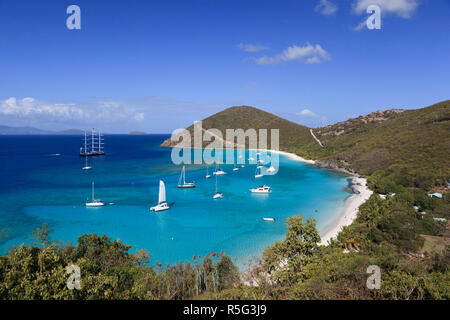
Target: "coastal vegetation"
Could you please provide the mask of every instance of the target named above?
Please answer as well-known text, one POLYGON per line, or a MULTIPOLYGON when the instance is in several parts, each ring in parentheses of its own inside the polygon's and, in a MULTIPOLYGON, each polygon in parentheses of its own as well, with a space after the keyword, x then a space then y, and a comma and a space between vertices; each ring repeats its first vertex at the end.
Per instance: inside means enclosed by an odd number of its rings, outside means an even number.
MULTIPOLYGON (((230 257, 223 253, 211 253, 203 257, 194 257, 194 262, 163 266, 151 260, 149 253, 143 250, 132 251, 131 247, 117 240, 93 234, 80 236, 76 245, 51 240, 51 233, 45 225, 35 232, 35 242, 13 248, 4 256, 0 257, 0 299, 450 299, 450 195, 447 183, 450 177, 450 142, 450 100, 423 109, 383 111, 314 130, 323 147, 311 136, 310 129, 251 107, 232 107, 202 121, 204 128, 280 129, 280 148, 306 158, 317 159, 320 166, 357 172, 367 178, 368 187, 375 192, 360 208, 356 220, 326 246, 319 246, 320 238, 314 221, 295 214, 286 221, 287 231, 285 239, 266 248, 260 260, 247 272, 240 274, 230 257), (78 265, 81 270, 81 290, 69 290, 66 286, 67 277, 66 270, 69 265, 78 265), (380 289, 369 290, 366 285, 369 265, 380 266, 382 283, 380 289), (434 191, 441 192, 442 198, 429 196, 434 191)), ((170 146, 167 140, 163 145, 170 146)))
POLYGON ((150 256, 144 249, 131 253, 131 247, 116 240, 94 234, 79 236, 77 245, 50 240, 51 232, 45 225, 34 233, 35 242, 16 247, 0 259, 0 299, 450 299, 450 224, 432 219, 436 216, 450 217, 450 194, 442 198, 429 198, 424 191, 410 188, 393 197, 382 199, 376 193, 360 207, 358 218, 327 246, 318 246, 320 238, 313 219, 304 220, 299 214, 287 219, 287 233, 283 241, 278 241, 264 250, 261 260, 247 272, 240 274, 230 257, 223 253, 211 253, 203 257, 194 257, 194 262, 163 266, 151 260, 150 256), (366 286, 367 268, 370 264, 380 266, 382 283, 380 290, 369 290, 366 286), (65 271, 72 264, 81 268, 81 290, 69 290, 66 286, 68 276, 65 271), (415 211, 413 205, 420 206, 420 210, 426 210, 426 214, 415 211))

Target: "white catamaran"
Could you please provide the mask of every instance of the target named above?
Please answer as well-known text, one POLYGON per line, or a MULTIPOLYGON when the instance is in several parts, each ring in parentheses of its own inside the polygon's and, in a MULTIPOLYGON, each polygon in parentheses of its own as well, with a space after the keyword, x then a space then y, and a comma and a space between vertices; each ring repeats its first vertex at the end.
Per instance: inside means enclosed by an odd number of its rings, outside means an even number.
POLYGON ((193 182, 186 182, 185 177, 185 166, 183 165, 179 180, 178 184, 178 188, 193 188, 195 187, 195 183, 193 182))
POLYGON ((94 189, 94 182, 92 182, 92 201, 90 202, 86 202, 86 207, 98 207, 105 206, 105 204, 102 200, 96 199, 95 200, 94 189))
POLYGON ((166 203, 166 196, 165 185, 163 181, 161 179, 160 181, 159 188, 159 192, 158 203, 157 205, 150 208, 151 211, 155 211, 155 212, 167 210, 171 207, 166 203))

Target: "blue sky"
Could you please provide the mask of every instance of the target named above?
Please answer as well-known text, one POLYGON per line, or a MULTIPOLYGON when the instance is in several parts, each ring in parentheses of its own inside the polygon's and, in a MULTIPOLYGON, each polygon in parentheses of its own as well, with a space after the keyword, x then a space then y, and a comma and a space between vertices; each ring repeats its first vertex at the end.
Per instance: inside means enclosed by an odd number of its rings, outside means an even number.
POLYGON ((0 2, 0 124, 16 126, 28 125, 46 129, 89 128, 94 126, 109 132, 125 132, 139 130, 153 133, 170 132, 232 105, 252 105, 305 125, 316 127, 386 108, 419 108, 450 98, 450 0, 322 0, 289 1, 277 0, 208 0, 120 1, 80 0, 35 1, 9 0, 0 2), (369 17, 365 10, 368 4, 377 4, 381 8, 382 30, 357 29, 369 17), (68 30, 66 26, 66 8, 73 3, 81 8, 81 30, 68 30))

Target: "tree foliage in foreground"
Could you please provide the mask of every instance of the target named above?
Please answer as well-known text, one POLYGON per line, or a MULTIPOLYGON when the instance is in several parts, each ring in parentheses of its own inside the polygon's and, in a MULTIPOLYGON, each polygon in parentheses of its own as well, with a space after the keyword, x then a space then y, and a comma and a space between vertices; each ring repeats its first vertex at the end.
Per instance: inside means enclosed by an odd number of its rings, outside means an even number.
POLYGON ((49 232, 45 225, 35 233, 36 240, 31 246, 22 245, 13 249, 5 256, 0 258, 0 299, 183 299, 192 298, 206 291, 214 292, 229 288, 238 281, 239 277, 237 268, 226 254, 210 253, 202 259, 196 258, 194 263, 181 263, 163 268, 160 264, 149 265, 149 255, 144 249, 134 254, 128 253, 132 247, 106 237, 94 234, 84 235, 78 238, 78 245, 62 245, 48 239, 49 232), (68 277, 66 270, 69 265, 78 265, 81 270, 81 290, 69 290, 66 285, 68 277))
POLYGON ((181 263, 164 267, 157 263, 150 264, 150 256, 144 249, 130 254, 130 246, 104 236, 94 234, 79 236, 77 245, 63 244, 49 239, 50 231, 45 225, 34 233, 35 240, 30 244, 13 248, 8 254, 0 258, 0 299, 238 299, 450 299, 450 225, 434 218, 450 219, 450 196, 447 192, 442 199, 429 197, 424 190, 402 187, 391 181, 399 193, 384 200, 374 193, 369 200, 360 207, 357 219, 347 227, 327 246, 319 246, 320 238, 313 219, 304 220, 302 216, 294 216, 286 220, 287 232, 283 241, 278 241, 265 249, 261 261, 243 274, 239 273, 231 258, 224 254, 211 253, 203 257, 194 257, 193 263, 181 263), (382 282, 380 290, 369 290, 366 286, 368 265, 380 266, 382 282), (81 290, 69 290, 66 285, 68 277, 66 270, 69 265, 78 265, 81 270, 81 290))

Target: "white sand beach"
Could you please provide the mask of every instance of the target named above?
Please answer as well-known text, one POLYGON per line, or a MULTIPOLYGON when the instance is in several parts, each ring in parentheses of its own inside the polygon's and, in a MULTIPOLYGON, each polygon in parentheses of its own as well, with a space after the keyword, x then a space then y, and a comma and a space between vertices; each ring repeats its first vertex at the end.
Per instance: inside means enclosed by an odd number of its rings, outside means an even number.
MULTIPOLYGON (((356 219, 359 208, 359 206, 369 199, 373 192, 366 186, 367 180, 360 177, 353 177, 352 180, 354 192, 346 201, 338 216, 325 230, 321 232, 321 241, 320 245, 327 245, 328 241, 336 237, 344 226, 348 226, 356 219)), ((315 164, 315 160, 307 160, 295 154, 283 151, 273 150, 268 150, 268 151, 286 156, 292 160, 304 162, 310 164, 315 164)))
POLYGON ((277 153, 285 156, 292 160, 304 162, 310 164, 315 164, 315 162, 316 161, 312 160, 305 159, 295 154, 283 151, 275 150, 266 150, 269 152, 273 153, 277 153))
POLYGON ((358 177, 354 177, 352 180, 354 189, 356 193, 351 195, 346 201, 343 208, 341 210, 337 219, 330 224, 321 234, 321 241, 320 245, 327 245, 329 240, 335 238, 344 226, 350 225, 357 216, 359 206, 369 199, 373 192, 366 186, 366 179, 358 177))

